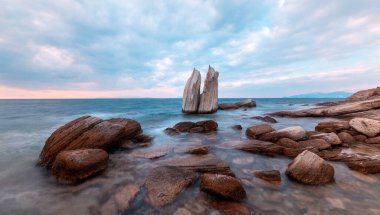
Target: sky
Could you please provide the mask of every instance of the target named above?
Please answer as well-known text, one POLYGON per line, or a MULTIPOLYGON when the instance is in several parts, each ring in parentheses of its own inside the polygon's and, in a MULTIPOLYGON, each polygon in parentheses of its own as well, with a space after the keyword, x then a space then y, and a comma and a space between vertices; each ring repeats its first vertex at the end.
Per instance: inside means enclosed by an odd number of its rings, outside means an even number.
POLYGON ((209 64, 219 72, 219 96, 244 98, 279 97, 312 92, 355 91, 380 86, 380 0, 332 0, 328 1, 302 0, 232 0, 226 1, 212 0, 208 1, 188 0, 112 0, 106 1, 76 0, 1 0, 0 15, 0 98, 107 98, 152 97, 163 98, 182 97, 184 86, 194 67, 201 71, 204 78, 209 64))

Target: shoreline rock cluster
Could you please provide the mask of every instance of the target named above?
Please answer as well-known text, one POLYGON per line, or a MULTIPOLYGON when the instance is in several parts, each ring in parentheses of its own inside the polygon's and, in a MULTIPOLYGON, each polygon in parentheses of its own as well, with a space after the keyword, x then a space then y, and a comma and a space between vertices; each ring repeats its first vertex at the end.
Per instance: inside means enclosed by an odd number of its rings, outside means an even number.
POLYGON ((203 92, 200 94, 201 80, 201 75, 199 71, 194 68, 192 74, 188 80, 185 86, 183 95, 182 112, 185 113, 193 114, 197 113, 202 114, 207 114, 216 112, 218 108, 218 79, 219 73, 209 66, 205 81, 204 82, 203 92))
POLYGON ((75 183, 80 182, 105 170, 108 164, 108 155, 107 151, 115 147, 121 147, 126 141, 137 144, 147 140, 151 140, 148 135, 143 135, 140 124, 136 121, 130 119, 116 118, 105 120, 91 116, 83 116, 68 123, 54 131, 47 140, 39 156, 38 165, 47 168, 52 168, 52 174, 56 177, 59 182, 66 183, 75 183))

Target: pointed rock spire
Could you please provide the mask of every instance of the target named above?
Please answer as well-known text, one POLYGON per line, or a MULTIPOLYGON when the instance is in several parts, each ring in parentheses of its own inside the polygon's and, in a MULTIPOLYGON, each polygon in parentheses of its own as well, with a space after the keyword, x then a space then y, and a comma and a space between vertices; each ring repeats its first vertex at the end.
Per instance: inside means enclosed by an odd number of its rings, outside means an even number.
POLYGON ((219 73, 216 71, 210 65, 209 67, 205 81, 203 91, 200 97, 200 102, 199 104, 198 113, 213 113, 217 111, 218 107, 218 79, 219 73))
POLYGON ((197 113, 200 99, 200 97, 201 75, 199 71, 194 68, 194 69, 191 76, 190 77, 187 81, 183 94, 182 112, 187 113, 197 113))

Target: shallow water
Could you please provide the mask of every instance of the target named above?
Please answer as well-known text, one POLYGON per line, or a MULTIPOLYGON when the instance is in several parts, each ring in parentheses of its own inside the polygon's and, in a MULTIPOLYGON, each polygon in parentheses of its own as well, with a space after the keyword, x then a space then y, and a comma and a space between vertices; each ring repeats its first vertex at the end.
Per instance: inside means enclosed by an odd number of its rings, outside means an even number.
MULTIPOLYGON (((310 104, 326 101, 335 101, 326 99, 256 99, 258 107, 246 110, 220 111, 211 115, 185 115, 181 113, 181 99, 98 99, 96 100, 0 100, 0 214, 94 214, 107 199, 120 185, 129 184, 142 185, 147 172, 160 161, 181 156, 172 149, 194 142, 201 142, 206 145, 214 146, 225 141, 245 138, 244 132, 233 131, 230 126, 238 124, 243 125, 243 131, 248 126, 263 123, 249 118, 280 110, 288 110, 304 108, 303 104, 310 104), (104 174, 76 186, 59 185, 47 170, 34 166, 46 139, 58 127, 82 115, 93 115, 105 119, 116 117, 133 118, 141 123, 145 133, 155 137, 152 146, 146 149, 165 148, 171 150, 167 156, 154 160, 149 160, 133 156, 133 151, 115 151, 110 156, 110 165, 104 174), (180 121, 197 121, 211 118, 220 124, 217 134, 199 135, 182 135, 174 137, 168 136, 162 131, 180 121)), ((349 170, 344 164, 331 162, 335 169, 335 182, 324 186, 305 186, 289 180, 284 174, 287 165, 291 160, 284 157, 268 157, 235 150, 212 147, 210 152, 225 161, 243 182, 249 197, 240 204, 259 214, 380 214, 380 175, 365 175, 349 170), (268 184, 252 176, 253 170, 279 169, 282 175, 282 183, 278 187, 268 184)), ((181 193, 174 203, 159 210, 154 209, 144 202, 144 188, 140 192, 127 213, 134 214, 167 214, 180 213, 186 210, 194 214, 217 214, 221 213, 204 201, 209 197, 199 191, 199 181, 181 193)), ((287 118, 278 118, 279 123, 273 125, 276 129, 293 125, 300 125, 311 131, 320 119, 312 118, 291 119, 287 118)), ((242 99, 221 99, 221 102, 234 102, 242 99)))

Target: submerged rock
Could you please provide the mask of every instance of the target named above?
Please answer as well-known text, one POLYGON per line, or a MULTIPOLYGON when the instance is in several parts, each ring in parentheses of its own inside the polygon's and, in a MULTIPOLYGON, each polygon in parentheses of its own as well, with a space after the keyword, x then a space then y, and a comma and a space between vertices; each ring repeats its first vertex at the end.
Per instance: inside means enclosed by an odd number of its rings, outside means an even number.
POLYGON ((240 125, 234 125, 230 127, 233 129, 236 130, 242 130, 242 126, 240 125))
POLYGON ((353 118, 349 123, 350 126, 355 130, 369 137, 373 137, 380 133, 380 121, 376 120, 369 119, 365 118, 353 118))
POLYGON ((241 200, 245 198, 246 198, 246 193, 240 181, 236 178, 229 176, 225 175, 213 174, 203 174, 200 179, 201 179, 201 190, 216 196, 221 197, 226 199, 241 200))
POLYGON ((187 113, 197 113, 198 111, 199 104, 200 100, 200 93, 201 79, 201 75, 199 71, 194 68, 194 69, 191 76, 190 77, 187 81, 183 94, 182 111, 182 112, 187 113))
POLYGON ((176 149, 175 151, 180 153, 184 153, 200 155, 204 155, 209 153, 209 147, 207 146, 193 146, 191 147, 184 147, 176 149))
POLYGON ((57 178, 59 182, 66 183, 74 183, 82 181, 103 171, 107 168, 108 162, 108 156, 107 152, 101 149, 81 149, 75 150, 64 151, 58 154, 53 164, 52 171, 53 175, 57 178))
POLYGON ((297 181, 305 184, 314 185, 326 184, 332 181, 334 177, 334 168, 329 164, 317 155, 312 152, 306 150, 300 154, 289 164, 287 169, 285 173, 289 177, 297 181))
POLYGON ((219 104, 218 108, 222 110, 228 110, 242 108, 249 108, 256 107, 256 102, 251 99, 247 99, 236 103, 227 103, 219 104))
POLYGON ((174 158, 169 160, 165 160, 160 162, 161 165, 179 167, 184 169, 193 170, 202 173, 212 173, 223 174, 227 175, 234 176, 234 174, 226 163, 222 160, 215 156, 211 154, 206 154, 208 155, 194 155, 186 156, 178 158, 174 158))
MULTIPOLYGON (((218 123, 212 120, 203 120, 205 121, 193 122, 180 122, 175 125, 174 124, 173 131, 178 132, 182 132, 182 133, 186 132, 195 133, 205 133, 213 131, 216 131, 218 127, 218 123)), ((168 129, 167 127, 166 132, 168 129)))
POLYGON ((98 212, 101 214, 122 214, 126 213, 128 209, 129 209, 131 204, 140 190, 139 186, 131 184, 128 184, 117 188, 114 192, 115 192, 105 203, 101 205, 98 212))
POLYGON ((251 119, 254 119, 259 120, 264 122, 273 123, 277 123, 277 120, 269 116, 261 117, 263 116, 254 116, 256 117, 251 117, 251 119))
POLYGON ((217 112, 218 106, 218 79, 219 73, 216 71, 210 65, 204 83, 204 88, 202 93, 200 96, 200 101, 198 111, 198 113, 204 114, 217 112))
POLYGON ((150 204, 156 207, 160 207, 168 204, 174 201, 177 195, 183 190, 197 180, 198 176, 194 171, 175 167, 160 166, 155 168, 150 171, 146 178, 145 185, 147 189, 146 197, 146 201, 150 204))
POLYGON ((279 171, 277 170, 264 170, 262 171, 255 171, 254 174, 256 177, 269 182, 281 182, 281 176, 279 171))

